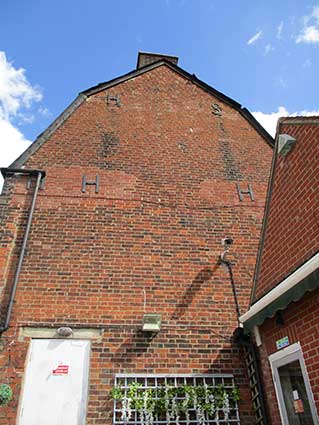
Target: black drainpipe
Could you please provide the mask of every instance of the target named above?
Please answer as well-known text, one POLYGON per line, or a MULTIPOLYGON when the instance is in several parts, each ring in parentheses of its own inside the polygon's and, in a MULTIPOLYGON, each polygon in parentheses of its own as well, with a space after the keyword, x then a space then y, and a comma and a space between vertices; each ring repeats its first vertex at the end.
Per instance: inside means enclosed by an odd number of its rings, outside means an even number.
POLYGON ((0 168, 0 170, 4 178, 7 176, 15 174, 21 174, 33 176, 37 176, 36 185, 34 190, 33 195, 31 206, 29 212, 26 228, 23 239, 21 250, 19 256, 18 264, 15 273, 13 284, 11 290, 8 308, 6 313, 6 317, 3 325, 0 326, 0 335, 8 329, 14 302, 16 292, 24 257, 29 234, 36 202, 38 191, 42 180, 45 176, 45 171, 39 170, 0 168))
POLYGON ((240 315, 240 310, 235 284, 233 275, 232 266, 231 262, 221 257, 220 258, 220 262, 226 265, 228 269, 234 298, 236 310, 237 320, 238 325, 240 328, 240 319, 239 321, 240 315))
POLYGON ((261 381, 260 366, 257 357, 256 348, 250 336, 245 334, 243 327, 240 321, 240 309, 237 296, 236 288, 234 280, 231 262, 223 258, 223 254, 220 257, 220 263, 225 264, 228 269, 233 293, 236 309, 238 327, 234 330, 233 337, 234 342, 243 347, 245 354, 245 360, 246 362, 248 375, 250 383, 254 409, 256 417, 256 424, 261 425, 268 425, 268 419, 265 404, 265 400, 263 388, 261 381), (253 374, 249 369, 248 359, 251 359, 254 366, 253 369, 253 374))

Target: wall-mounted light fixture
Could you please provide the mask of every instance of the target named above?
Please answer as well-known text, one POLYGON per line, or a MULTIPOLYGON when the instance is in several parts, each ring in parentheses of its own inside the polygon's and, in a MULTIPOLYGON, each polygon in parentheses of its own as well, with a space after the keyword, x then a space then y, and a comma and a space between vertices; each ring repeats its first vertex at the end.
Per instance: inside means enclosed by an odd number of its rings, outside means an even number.
POLYGON ((151 313, 149 314, 144 314, 143 319, 143 323, 142 330, 145 332, 152 332, 156 333, 160 331, 161 325, 161 315, 159 314, 155 314, 151 313))
POLYGON ((286 156, 292 149, 296 142, 296 139, 293 137, 287 134, 280 134, 278 140, 278 154, 282 156, 286 156))
POLYGON ((220 256, 220 261, 223 262, 227 261, 226 256, 230 248, 230 247, 233 243, 233 239, 230 237, 226 237, 222 239, 221 244, 223 246, 224 250, 223 252, 220 256))
POLYGON ((68 337, 72 335, 73 334, 73 330, 69 327, 61 327, 57 329, 57 334, 62 337, 68 337))

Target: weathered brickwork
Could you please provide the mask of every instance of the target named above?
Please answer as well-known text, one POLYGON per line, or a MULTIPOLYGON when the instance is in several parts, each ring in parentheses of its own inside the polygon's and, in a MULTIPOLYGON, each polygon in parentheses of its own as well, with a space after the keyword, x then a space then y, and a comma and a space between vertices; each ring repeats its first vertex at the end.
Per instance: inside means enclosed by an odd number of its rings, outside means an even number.
MULTIPOLYGON (((44 187, 39 193, 9 330, 2 334, 0 358, 1 371, 13 385, 15 396, 9 407, 0 412, 0 425, 14 425, 29 339, 18 337, 21 326, 95 328, 102 329, 103 339, 92 342, 87 425, 111 424, 112 408, 109 392, 117 372, 182 373, 233 373, 241 391, 240 413, 243 425, 254 424, 243 354, 232 340, 232 334, 237 325, 236 312, 228 272, 219 263, 222 237, 231 236, 234 240, 229 258, 232 262, 241 310, 247 309, 258 244, 272 153, 271 147, 241 114, 164 65, 89 97, 26 163, 26 168, 44 169, 47 174, 44 187), (152 339, 141 332, 143 312, 162 314, 162 330, 152 339), (240 203, 235 183, 246 189, 249 182, 254 190, 255 202, 246 195, 240 203), (81 191, 83 175, 92 182, 99 175, 99 192, 87 185, 85 194, 81 191), (106 95, 119 96, 121 105, 106 102, 106 95), (219 104, 222 112, 219 117, 212 113, 212 103, 219 104)), ((26 178, 8 178, 6 184, 14 187, 2 196, 6 206, 0 244, 0 264, 6 266, 2 286, 8 290, 16 264, 32 191, 26 189, 26 178)))
MULTIPOLYGON (((319 124, 309 123, 306 118, 301 125, 287 124, 283 123, 280 128, 281 134, 289 134, 297 139, 296 145, 287 157, 276 156, 275 174, 264 248, 262 255, 262 263, 256 291, 256 299, 260 298, 301 265, 319 251, 319 190, 319 124)), ((288 119, 293 122, 293 118, 288 119)))

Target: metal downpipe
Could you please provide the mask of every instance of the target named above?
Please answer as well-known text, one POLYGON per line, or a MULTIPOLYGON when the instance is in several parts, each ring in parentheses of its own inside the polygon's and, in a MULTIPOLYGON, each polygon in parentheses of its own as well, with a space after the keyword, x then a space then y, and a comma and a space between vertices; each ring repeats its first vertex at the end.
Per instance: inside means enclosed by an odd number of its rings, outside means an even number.
POLYGON ((229 273, 230 280, 232 288, 233 295, 236 309, 236 312, 238 325, 240 328, 241 324, 239 319, 240 317, 240 309, 237 295, 236 288, 233 275, 232 266, 231 262, 225 259, 221 258, 220 257, 220 262, 226 265, 228 269, 229 273))
POLYGON ((226 265, 228 269, 235 303, 236 309, 238 326, 233 333, 233 341, 240 346, 242 346, 243 351, 244 351, 248 377, 250 385, 251 396, 254 401, 252 405, 256 419, 256 423, 263 425, 268 425, 268 420, 265 405, 265 399, 260 376, 261 376, 259 363, 257 359, 255 346, 252 341, 250 335, 245 335, 244 330, 240 321, 240 309, 233 274, 231 262, 225 259, 221 256, 220 258, 220 262, 226 265), (251 375, 251 371, 249 367, 249 360, 251 355, 254 366, 254 376, 251 375), (252 384, 254 381, 254 387, 252 384), (258 389, 256 394, 256 388, 258 389))
POLYGON ((41 171, 37 171, 37 177, 36 184, 29 213, 26 228, 24 235, 21 249, 18 262, 10 295, 10 299, 8 308, 6 314, 6 318, 3 326, 0 327, 0 334, 1 334, 8 329, 14 302, 16 292, 24 257, 27 243, 31 225, 34 211, 38 192, 40 185, 42 177, 45 173, 41 171))

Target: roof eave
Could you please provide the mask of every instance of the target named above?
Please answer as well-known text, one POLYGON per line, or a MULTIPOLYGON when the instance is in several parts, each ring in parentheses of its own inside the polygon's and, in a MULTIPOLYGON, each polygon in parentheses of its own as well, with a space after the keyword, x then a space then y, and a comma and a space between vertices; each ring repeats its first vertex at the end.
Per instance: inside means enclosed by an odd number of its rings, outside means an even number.
POLYGON ((44 144, 51 136, 65 121, 81 104, 85 101, 86 97, 84 94, 80 93, 72 103, 53 121, 45 131, 41 133, 31 145, 8 167, 11 168, 18 168, 22 167, 26 160, 44 144))
POLYGON ((164 59, 162 59, 151 64, 145 66, 104 83, 101 83, 82 92, 82 93, 88 97, 102 91, 108 89, 156 68, 165 65, 191 81, 203 89, 239 112, 255 129, 266 141, 272 148, 274 145, 274 139, 261 125, 248 110, 239 103, 215 89, 203 81, 197 78, 195 74, 191 74, 178 66, 164 59))
POLYGON ((240 320, 248 332, 255 326, 259 326, 264 322, 266 318, 273 317, 276 311, 285 309, 291 302, 299 300, 306 292, 314 290, 319 287, 319 252, 313 256, 296 270, 288 276, 270 291, 262 297, 255 303, 250 306, 249 310, 240 317, 240 320))
POLYGON ((218 98, 229 105, 238 110, 242 108, 241 104, 237 102, 229 97, 218 91, 204 82, 198 79, 195 74, 191 74, 186 71, 178 66, 164 59, 160 59, 160 60, 144 66, 136 70, 130 71, 130 72, 119 77, 113 79, 107 82, 101 83, 97 85, 85 90, 81 93, 89 97, 99 92, 115 86, 124 82, 130 79, 150 71, 161 66, 165 65, 191 81, 196 84, 201 86, 205 90, 213 94, 218 98))

